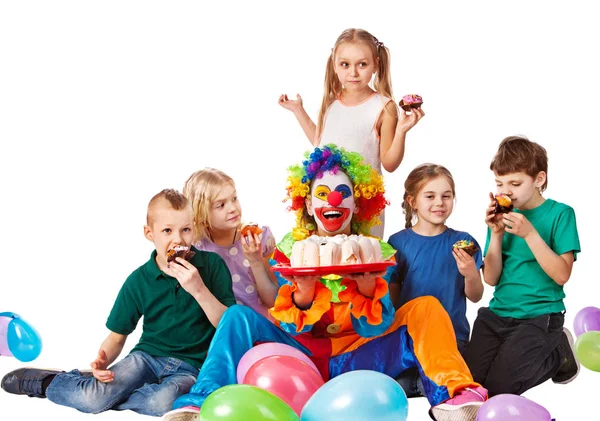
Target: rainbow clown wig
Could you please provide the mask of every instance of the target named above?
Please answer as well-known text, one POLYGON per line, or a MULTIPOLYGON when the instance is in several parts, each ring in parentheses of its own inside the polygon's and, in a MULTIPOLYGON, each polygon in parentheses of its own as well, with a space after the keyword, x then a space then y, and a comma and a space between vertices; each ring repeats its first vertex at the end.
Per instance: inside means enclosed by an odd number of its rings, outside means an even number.
POLYGON ((287 199, 293 201, 288 210, 296 211, 297 225, 294 231, 294 237, 299 240, 316 230, 316 224, 314 218, 307 213, 305 200, 310 194, 311 185, 314 180, 321 178, 327 170, 334 174, 341 170, 348 175, 353 184, 354 195, 358 212, 352 216, 352 234, 358 234, 369 235, 372 227, 381 223, 378 217, 388 203, 384 196, 385 191, 382 176, 375 171, 371 166, 363 162, 363 158, 359 153, 347 151, 332 144, 328 144, 305 153, 305 159, 301 165, 295 165, 288 168, 287 199))

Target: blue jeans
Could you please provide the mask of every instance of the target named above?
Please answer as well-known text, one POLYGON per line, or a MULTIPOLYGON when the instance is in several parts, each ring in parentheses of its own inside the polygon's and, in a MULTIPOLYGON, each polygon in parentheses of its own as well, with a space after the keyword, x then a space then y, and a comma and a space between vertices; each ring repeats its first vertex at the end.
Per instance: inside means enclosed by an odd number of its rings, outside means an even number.
POLYGON ((51 401, 58 404, 74 408, 84 413, 99 413, 110 409, 115 410, 130 410, 145 415, 160 416, 171 410, 174 401, 179 397, 187 393, 196 380, 198 369, 178 359, 167 357, 155 357, 141 351, 137 351, 128 355, 109 369, 114 372, 114 381, 107 383, 103 383, 97 380, 89 373, 80 373, 77 369, 67 373, 58 373, 46 389, 46 397, 51 401))
MULTIPOLYGON (((413 367, 402 372, 396 379, 397 383, 403 388, 408 398, 426 396, 425 389, 417 368, 413 367)), ((464 359, 469 343, 468 341, 457 340, 457 345, 460 353, 464 359)))

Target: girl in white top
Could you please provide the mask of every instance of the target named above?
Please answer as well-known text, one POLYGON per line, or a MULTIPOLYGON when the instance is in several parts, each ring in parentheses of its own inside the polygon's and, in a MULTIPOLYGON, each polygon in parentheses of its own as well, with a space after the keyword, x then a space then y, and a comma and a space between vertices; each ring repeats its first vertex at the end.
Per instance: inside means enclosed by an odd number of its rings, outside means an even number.
MULTIPOLYGON (((346 30, 338 37, 326 66, 324 94, 317 124, 312 121, 303 107, 299 93, 296 100, 291 100, 284 94, 279 97, 279 105, 293 112, 310 142, 315 146, 324 145, 332 143, 347 150, 360 153, 366 162, 381 174, 383 168, 388 172, 393 172, 398 168, 404 157, 406 133, 425 115, 420 107, 407 112, 397 106, 393 99, 390 69, 390 54, 388 48, 368 31, 352 28, 346 30)), ((384 229, 384 212, 379 216, 380 224, 371 228, 371 234, 383 239, 384 229)))
POLYGON ((285 94, 280 96, 278 104, 294 113, 306 135, 314 146, 332 143, 347 150, 360 153, 373 168, 380 173, 382 165, 387 172, 393 172, 399 167, 404 155, 406 134, 424 115, 423 109, 417 108, 409 113, 396 106, 393 98, 390 71, 390 54, 388 48, 365 30, 352 28, 344 31, 337 39, 326 67, 324 95, 317 125, 312 121, 304 109, 300 95, 294 100, 290 100, 285 94))

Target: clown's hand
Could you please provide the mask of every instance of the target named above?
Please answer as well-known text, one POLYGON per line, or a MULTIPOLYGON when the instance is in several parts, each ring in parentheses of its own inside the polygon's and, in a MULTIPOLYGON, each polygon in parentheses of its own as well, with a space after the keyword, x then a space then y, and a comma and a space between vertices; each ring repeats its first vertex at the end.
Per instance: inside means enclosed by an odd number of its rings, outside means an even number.
POLYGON ((296 275, 290 276, 284 278, 296 285, 299 291, 303 291, 314 290, 315 284, 320 280, 320 276, 312 275, 296 275))
POLYGON ((316 283, 319 281, 320 277, 312 275, 304 275, 300 276, 294 275, 296 276, 288 276, 284 278, 292 283, 296 288, 292 296, 293 301, 298 308, 305 309, 310 308, 315 298, 316 283))
POLYGON ((383 277, 386 273, 386 271, 378 271, 380 272, 360 273, 356 273, 348 275, 347 278, 353 280, 357 283, 358 290, 360 294, 366 297, 373 298, 376 286, 376 279, 383 277))

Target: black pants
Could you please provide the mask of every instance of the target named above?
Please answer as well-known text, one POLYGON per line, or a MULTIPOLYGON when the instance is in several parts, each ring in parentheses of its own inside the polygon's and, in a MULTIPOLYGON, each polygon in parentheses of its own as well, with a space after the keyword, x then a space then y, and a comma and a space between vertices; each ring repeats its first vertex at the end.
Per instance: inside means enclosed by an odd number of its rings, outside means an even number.
POLYGON ((481 307, 473 327, 471 339, 467 352, 466 361, 475 380, 487 388, 490 396, 506 393, 519 395, 531 388, 542 383, 555 375, 565 357, 565 351, 559 345, 563 333, 564 315, 560 313, 545 314, 531 319, 520 319, 499 317, 488 308, 481 307))

